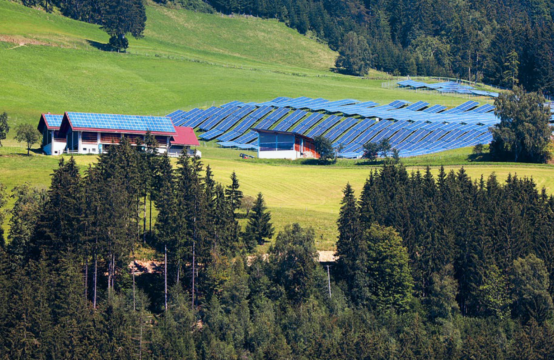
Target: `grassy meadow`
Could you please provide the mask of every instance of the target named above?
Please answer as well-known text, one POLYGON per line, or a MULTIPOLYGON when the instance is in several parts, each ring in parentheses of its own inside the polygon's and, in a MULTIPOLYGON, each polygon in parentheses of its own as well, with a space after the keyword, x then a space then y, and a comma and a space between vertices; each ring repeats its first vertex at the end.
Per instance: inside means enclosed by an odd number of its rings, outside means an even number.
MULTIPOLYGON (((276 21, 253 18, 203 14, 182 10, 164 8, 150 3, 147 8, 148 19, 144 39, 131 39, 129 52, 124 54, 102 51, 109 38, 99 27, 29 8, 4 0, 0 0, 0 112, 8 111, 12 128, 21 123, 37 123, 41 112, 77 111, 164 115, 174 110, 217 105, 234 100, 249 101, 266 101, 279 96, 299 96, 322 97, 332 100, 347 98, 385 103, 400 99, 455 106, 467 100, 462 97, 408 91, 381 87, 385 75, 372 71, 370 80, 341 75, 331 72, 337 54, 318 41, 299 34, 276 21)), ((293 221, 315 229, 319 249, 332 249, 336 239, 336 223, 343 187, 350 181, 358 194, 372 167, 357 161, 341 160, 330 166, 310 165, 300 162, 239 159, 239 151, 219 149, 208 143, 201 148, 204 163, 212 166, 217 180, 228 185, 231 171, 236 171, 244 194, 254 196, 261 191, 264 195, 278 231, 293 221)), ((501 179, 512 173, 533 177, 539 186, 554 193, 554 167, 546 165, 497 164, 486 162, 472 162, 470 158, 471 149, 460 149, 403 161, 411 169, 421 169, 431 164, 435 173, 441 164, 453 170, 463 165, 472 177, 487 176, 494 172, 501 179)), ((47 188, 52 170, 56 168, 59 158, 38 155, 24 156, 25 150, 13 140, 13 130, 0 152, 0 181, 10 189, 25 182, 47 188)), ((83 168, 97 160, 92 156, 76 156, 77 163, 83 168)), ((8 208, 14 204, 11 198, 8 208)))

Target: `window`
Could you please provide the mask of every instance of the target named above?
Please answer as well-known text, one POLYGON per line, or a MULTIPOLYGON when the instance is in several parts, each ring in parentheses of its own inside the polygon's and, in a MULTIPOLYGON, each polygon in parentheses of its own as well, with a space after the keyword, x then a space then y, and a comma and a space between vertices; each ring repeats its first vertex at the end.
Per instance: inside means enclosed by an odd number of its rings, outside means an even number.
POLYGON ((82 132, 82 142, 87 143, 97 143, 97 133, 93 132, 82 132))
POLYGON ((113 142, 117 144, 119 143, 121 138, 119 134, 105 133, 101 133, 101 142, 104 143, 110 144, 113 142))

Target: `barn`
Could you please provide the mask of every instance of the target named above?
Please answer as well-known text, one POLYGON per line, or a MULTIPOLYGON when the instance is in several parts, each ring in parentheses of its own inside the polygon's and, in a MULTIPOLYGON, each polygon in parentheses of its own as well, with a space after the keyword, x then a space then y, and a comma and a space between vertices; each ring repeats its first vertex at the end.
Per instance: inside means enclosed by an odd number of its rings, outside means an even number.
POLYGON ((254 131, 258 133, 258 158, 263 159, 287 159, 294 160, 304 158, 319 158, 320 156, 316 151, 314 141, 312 138, 293 132, 279 131, 275 130, 253 129, 254 131))
POLYGON ((158 152, 177 156, 184 150, 190 150, 191 155, 196 154, 190 147, 200 146, 192 128, 182 127, 176 128, 169 117, 104 114, 67 112, 63 115, 42 114, 38 128, 43 135, 42 148, 47 155, 59 155, 63 153, 78 154, 99 154, 105 151, 108 147, 118 145, 122 138, 126 136, 133 144, 138 140, 143 140, 149 130, 159 143, 158 152))
POLYGON ((66 137, 60 135, 60 127, 63 119, 63 115, 57 115, 48 113, 46 114, 42 114, 37 128, 42 135, 41 149, 48 155, 58 155, 63 153, 66 147, 66 137))

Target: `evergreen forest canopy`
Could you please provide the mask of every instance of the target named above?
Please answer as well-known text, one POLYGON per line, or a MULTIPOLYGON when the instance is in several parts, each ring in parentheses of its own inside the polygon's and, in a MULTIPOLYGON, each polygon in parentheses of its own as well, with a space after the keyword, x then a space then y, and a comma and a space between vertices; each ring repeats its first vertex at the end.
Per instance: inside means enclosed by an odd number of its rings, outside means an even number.
MULTIPOLYGON (((73 160, 62 160, 47 191, 21 185, 11 193, 15 200, 6 244, 2 238, 0 250, 0 358, 75 358, 108 359, 146 358, 223 359, 469 359, 473 358, 546 359, 554 358, 554 304, 554 197, 538 190, 532 180, 510 176, 503 185, 493 176, 471 182, 463 169, 433 177, 429 170, 409 173, 403 166, 388 165, 371 172, 358 199, 349 184, 345 186, 338 222, 337 262, 327 268, 318 263, 313 231, 293 224, 277 235, 266 256, 246 257, 256 251, 255 246, 273 236, 270 216, 260 193, 248 216, 248 223, 243 234, 237 223, 241 181, 233 173, 231 185, 225 188, 215 182, 210 168, 183 155, 174 169, 167 156, 155 156, 156 140, 148 135, 145 144, 134 146, 126 139, 101 156, 98 164, 80 172, 73 160), (136 275, 129 266, 139 248, 153 247, 162 258, 158 271, 136 275), (157 209, 156 225, 151 229, 146 226, 147 205, 157 209)), ((5 205, 6 191, 0 185, 0 206, 5 205)))
MULTIPOLYGON (((551 96, 554 92, 554 3, 550 0, 525 1, 519 0, 462 0, 383 0, 274 0, 157 0, 157 2, 173 6, 177 5, 198 11, 248 14, 268 18, 277 18, 303 34, 312 33, 340 53, 336 65, 339 70, 355 75, 364 75, 372 68, 398 75, 448 76, 510 88, 519 83, 528 91, 540 91, 551 96)), ((146 19, 143 0, 20 0, 28 6, 59 7, 63 14, 72 18, 101 25, 111 35, 110 44, 115 48, 127 47, 125 34, 130 33, 136 37, 142 36, 146 19)))

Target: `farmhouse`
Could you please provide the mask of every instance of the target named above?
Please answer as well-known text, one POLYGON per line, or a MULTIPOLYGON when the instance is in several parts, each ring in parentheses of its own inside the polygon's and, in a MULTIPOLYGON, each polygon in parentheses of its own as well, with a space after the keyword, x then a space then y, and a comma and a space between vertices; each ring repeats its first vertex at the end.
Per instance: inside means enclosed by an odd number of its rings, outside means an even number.
POLYGON ((103 114, 67 112, 63 115, 43 114, 39 122, 38 129, 43 135, 42 146, 43 151, 49 155, 59 155, 63 153, 82 154, 99 154, 107 150, 111 146, 118 145, 122 137, 126 137, 134 144, 138 139, 143 140, 149 130, 159 143, 158 153, 168 153, 172 156, 177 156, 184 150, 190 151, 192 155, 197 155, 195 151, 191 151, 190 147, 200 145, 192 128, 182 127, 176 128, 171 119, 167 117, 103 114))
POLYGON ((258 133, 258 158, 263 159, 289 159, 293 160, 301 158, 318 158, 320 157, 315 148, 314 140, 311 138, 297 133, 291 132, 272 130, 252 129, 258 133))
POLYGON ((56 115, 48 113, 49 114, 42 114, 38 125, 38 129, 42 136, 42 150, 48 155, 58 155, 63 153, 66 147, 66 140, 65 136, 61 136, 59 131, 60 127, 63 117, 63 115, 56 115))

